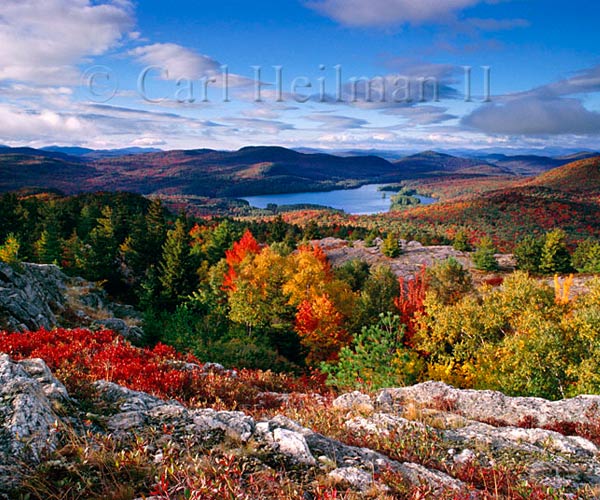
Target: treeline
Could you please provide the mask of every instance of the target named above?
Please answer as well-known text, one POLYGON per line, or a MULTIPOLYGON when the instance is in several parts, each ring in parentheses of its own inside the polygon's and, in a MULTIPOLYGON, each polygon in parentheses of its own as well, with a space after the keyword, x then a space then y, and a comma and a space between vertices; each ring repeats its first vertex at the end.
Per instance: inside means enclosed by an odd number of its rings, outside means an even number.
MULTIPOLYGON (((371 274, 367 265, 361 265, 355 270, 340 270, 342 278, 335 278, 332 270, 323 271, 321 285, 312 272, 304 268, 307 262, 296 262, 291 255, 295 251, 306 260, 313 250, 306 242, 329 236, 344 238, 366 238, 366 229, 338 225, 322 226, 312 223, 301 226, 284 222, 280 216, 269 222, 252 221, 242 222, 230 219, 198 219, 170 214, 159 200, 150 201, 140 196, 126 193, 101 193, 67 197, 45 193, 22 196, 7 194, 0 197, 0 259, 9 262, 25 261, 57 264, 67 273, 100 282, 113 297, 135 305, 145 313, 145 329, 148 344, 161 340, 194 352, 207 360, 224 362, 230 365, 301 370, 310 351, 300 343, 296 327, 296 312, 302 301, 290 303, 280 295, 281 309, 277 309, 277 301, 268 302, 263 306, 269 313, 261 316, 259 307, 250 306, 254 291, 246 287, 243 293, 227 287, 223 280, 243 262, 232 264, 230 254, 246 233, 262 249, 268 249, 274 261, 260 270, 266 281, 274 281, 280 272, 291 282, 301 276, 318 288, 326 282, 337 290, 327 299, 346 313, 350 313, 350 305, 341 306, 339 297, 355 294, 371 274)), ((397 287, 393 275, 388 271, 383 278, 397 287)), ((347 315, 342 319, 349 336, 358 326, 346 327, 347 315)))
MULTIPOLYGON (((375 234, 384 238, 380 249, 391 255, 400 251, 397 233, 332 224, 322 226, 313 221, 302 226, 286 223, 280 216, 268 222, 221 219, 196 219, 168 213, 159 201, 122 193, 65 197, 56 195, 0 196, 0 260, 55 262, 67 272, 101 282, 110 293, 139 307, 145 314, 144 329, 148 345, 161 341, 204 360, 235 366, 301 372, 312 369, 328 373, 328 382, 341 387, 385 387, 432 379, 443 380, 460 387, 493 388, 507 393, 557 398, 587 392, 600 393, 600 281, 588 283, 589 292, 575 299, 568 293, 572 282, 556 279, 555 290, 520 271, 480 288, 474 286, 469 272, 453 259, 442 261, 407 281, 399 280, 388 266, 352 261, 334 269, 321 249, 309 241, 329 236, 373 241, 375 234)), ((522 241, 516 261, 521 268, 532 262, 531 272, 558 273, 576 268, 589 269, 598 253, 598 242, 585 242, 571 254, 562 231, 551 231, 541 238, 522 241)), ((496 269, 493 241, 483 238, 472 257, 481 269, 496 269)), ((466 232, 455 234, 455 247, 470 248, 466 232)))

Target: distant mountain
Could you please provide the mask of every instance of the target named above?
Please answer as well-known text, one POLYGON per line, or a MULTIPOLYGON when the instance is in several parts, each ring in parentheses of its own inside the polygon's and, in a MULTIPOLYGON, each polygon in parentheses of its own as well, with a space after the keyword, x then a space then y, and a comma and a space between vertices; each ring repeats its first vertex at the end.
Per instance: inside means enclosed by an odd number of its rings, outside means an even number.
POLYGON ((533 176, 565 164, 570 161, 567 159, 562 159, 544 156, 530 155, 521 155, 509 156, 502 154, 491 154, 481 158, 490 163, 509 170, 517 175, 533 176))
POLYGON ((349 157, 345 158, 321 153, 305 154, 279 147, 248 147, 235 151, 218 151, 206 149, 143 153, 114 156, 91 157, 98 152, 86 153, 82 156, 51 150, 37 150, 29 148, 0 148, 0 190, 4 191, 25 188, 59 189, 67 193, 86 191, 109 190, 130 191, 145 194, 157 193, 197 195, 218 197, 311 190, 323 190, 354 186, 384 178, 396 170, 390 162, 374 156, 349 157))
POLYGON ((104 190, 117 190, 148 194, 156 193, 194 195, 210 197, 237 197, 261 194, 327 190, 354 187, 367 183, 387 183, 419 179, 460 179, 505 177, 538 169, 547 170, 549 164, 562 164, 568 161, 541 157, 513 157, 494 155, 486 159, 460 157, 433 151, 427 151, 392 161, 373 155, 340 156, 318 152, 302 152, 274 146, 245 147, 237 151, 221 151, 206 149, 145 152, 144 148, 129 148, 111 151, 98 151, 74 147, 51 146, 40 150, 29 148, 0 148, 0 190, 35 188, 59 189, 67 193, 104 190))
POLYGON ((88 162, 83 161, 79 158, 60 153, 24 148, 7 148, 0 150, 0 191, 10 191, 25 188, 57 189, 67 193, 85 191, 89 181, 98 174, 94 167, 88 162))
POLYGON ((66 153, 57 151, 50 151, 42 149, 36 149, 28 147, 16 147, 0 146, 0 155, 5 156, 12 156, 10 155, 19 156, 24 158, 31 157, 36 157, 60 159, 75 161, 81 161, 76 156, 72 156, 66 153))
POLYGON ((74 156, 84 156, 95 151, 93 149, 78 147, 64 147, 53 145, 55 146, 50 146, 41 148, 41 151, 54 152, 62 153, 67 155, 74 156))
POLYGON ((59 152, 72 156, 76 156, 90 158, 96 158, 113 157, 134 154, 139 154, 157 152, 161 152, 161 149, 153 148, 149 148, 133 147, 117 149, 101 150, 97 150, 86 148, 77 147, 57 146, 57 145, 41 148, 42 151, 59 152))
POLYGON ((561 156, 520 155, 490 154, 479 157, 483 160, 511 171, 517 175, 533 176, 577 160, 598 156, 599 153, 586 151, 584 152, 579 152, 561 156))
POLYGON ((211 196, 238 196, 311 190, 322 190, 355 185, 380 179, 394 172, 394 166, 386 160, 371 156, 346 158, 320 153, 306 154, 284 148, 263 146, 242 148, 238 151, 229 152, 204 149, 198 150, 172 151, 98 160, 94 164, 102 174, 92 184, 105 188, 116 188, 145 193, 150 192, 178 193, 211 196))
POLYGON ((397 168, 400 175, 406 178, 416 178, 453 174, 478 175, 505 175, 513 173, 510 170, 480 159, 467 158, 459 157, 433 151, 426 151, 418 154, 408 156, 397 161, 393 162, 397 168))
POLYGON ((585 151, 581 152, 576 153, 559 156, 555 157, 561 160, 576 161, 582 159, 590 158, 598 156, 600 156, 600 152, 585 151))

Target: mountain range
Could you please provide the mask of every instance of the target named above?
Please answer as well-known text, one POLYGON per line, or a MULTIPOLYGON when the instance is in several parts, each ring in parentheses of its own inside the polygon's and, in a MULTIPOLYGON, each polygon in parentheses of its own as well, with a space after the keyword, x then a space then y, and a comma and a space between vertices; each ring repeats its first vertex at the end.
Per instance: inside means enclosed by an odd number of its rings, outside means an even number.
POLYGON ((511 156, 495 154, 477 158, 428 151, 392 160, 373 155, 354 155, 344 156, 315 152, 302 152, 280 147, 246 147, 236 151, 220 151, 208 149, 162 151, 133 148, 99 151, 82 148, 68 148, 55 146, 39 149, 0 147, 0 192, 28 188, 57 189, 66 193, 106 190, 130 191, 143 194, 179 194, 212 197, 237 197, 273 193, 314 191, 353 187, 367 183, 382 183, 416 179, 447 177, 463 179, 500 176, 532 176, 594 154, 586 152, 576 155, 557 157, 527 155, 511 156))

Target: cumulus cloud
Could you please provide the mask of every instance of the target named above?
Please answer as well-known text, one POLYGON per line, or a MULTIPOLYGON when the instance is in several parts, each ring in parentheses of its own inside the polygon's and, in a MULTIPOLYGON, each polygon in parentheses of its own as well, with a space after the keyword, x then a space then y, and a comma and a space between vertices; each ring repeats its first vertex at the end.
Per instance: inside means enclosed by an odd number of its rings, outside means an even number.
POLYGON ((109 0, 102 2, 87 0, 3 0, 0 15, 0 80, 5 79, 33 82, 39 84, 72 84, 79 80, 75 65, 83 61, 86 57, 100 55, 115 46, 134 25, 132 4, 126 0, 109 0))
POLYGON ((320 13, 331 18, 340 23, 348 26, 369 27, 385 26, 407 24, 421 24, 429 22, 439 23, 450 18, 459 11, 483 2, 484 0, 387 0, 315 0, 307 2, 308 6, 320 13))
POLYGON ((462 124, 477 130, 490 134, 523 135, 557 135, 564 134, 587 135, 600 133, 600 113, 586 109, 578 99, 570 98, 551 98, 533 95, 513 99, 503 103, 494 103, 483 105, 462 119, 462 124))
POLYGON ((10 105, 0 104, 0 136, 6 140, 37 140, 45 138, 52 139, 59 137, 63 139, 78 140, 83 136, 96 134, 96 128, 94 124, 74 114, 60 113, 49 109, 35 110, 24 110, 10 105))

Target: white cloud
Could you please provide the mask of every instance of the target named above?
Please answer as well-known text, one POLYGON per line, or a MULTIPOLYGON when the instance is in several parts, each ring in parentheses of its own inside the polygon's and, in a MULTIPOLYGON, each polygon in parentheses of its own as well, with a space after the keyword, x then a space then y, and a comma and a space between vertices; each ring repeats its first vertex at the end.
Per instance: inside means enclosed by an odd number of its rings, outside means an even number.
POLYGON ((448 108, 444 107, 427 105, 418 105, 420 106, 393 108, 383 111, 383 114, 400 117, 406 120, 402 125, 403 126, 409 125, 412 126, 422 126, 438 124, 457 118, 457 116, 447 112, 448 108))
POLYGON ((398 25, 407 23, 416 24, 431 22, 439 23, 450 18, 454 13, 482 2, 484 0, 321 0, 319 1, 308 1, 308 6, 342 24, 350 26, 363 26, 368 27, 398 25))
POLYGON ((0 12, 0 80, 7 79, 33 82, 37 84, 73 84, 77 82, 78 76, 75 66, 87 57, 102 54, 116 45, 134 24, 131 2, 124 0, 110 0, 100 3, 89 0, 3 0, 0 12))
POLYGON ((91 122, 73 114, 61 113, 47 109, 39 110, 25 110, 4 104, 0 104, 0 136, 4 139, 25 141, 46 139, 51 140, 58 139, 78 141, 83 137, 93 135, 98 131, 91 122))
POLYGON ((351 117, 341 115, 321 114, 313 114, 305 117, 307 119, 322 123, 323 128, 338 130, 357 129, 370 124, 367 120, 351 117))
POLYGON ((217 73, 220 69, 220 63, 208 56, 200 54, 192 50, 177 44, 171 43, 156 43, 154 44, 138 47, 128 52, 140 62, 149 66, 157 66, 167 70, 169 79, 188 78, 194 79, 217 73))
POLYGON ((558 81, 534 90, 534 92, 541 93, 550 93, 563 96, 575 94, 586 93, 600 92, 600 64, 577 72, 569 78, 563 79, 558 81))
POLYGON ((586 109, 578 99, 568 98, 547 98, 534 95, 523 97, 519 97, 504 103, 494 103, 483 105, 462 120, 462 124, 488 134, 527 135, 563 135, 567 134, 584 135, 600 135, 600 113, 586 109))

